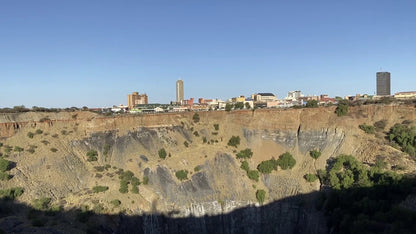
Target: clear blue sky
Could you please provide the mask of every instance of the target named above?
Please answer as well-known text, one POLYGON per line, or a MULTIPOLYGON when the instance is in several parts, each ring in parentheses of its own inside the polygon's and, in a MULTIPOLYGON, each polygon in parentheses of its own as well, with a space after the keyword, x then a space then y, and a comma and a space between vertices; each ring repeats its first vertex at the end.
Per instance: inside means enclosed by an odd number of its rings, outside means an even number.
POLYGON ((392 72, 392 92, 416 90, 416 1, 395 0, 305 1, 239 1, 157 0, 139 1, 73 0, 69 1, 43 0, 1 0, 0 5, 0 107, 20 105, 26 106, 63 107, 77 106, 100 107, 127 102, 126 95, 134 91, 148 94, 150 102, 166 103, 175 99, 175 82, 179 78, 184 80, 185 97, 226 98, 260 92, 273 92, 281 99, 291 90, 300 90, 305 94, 325 94, 341 96, 375 92, 376 72, 381 70, 392 72))

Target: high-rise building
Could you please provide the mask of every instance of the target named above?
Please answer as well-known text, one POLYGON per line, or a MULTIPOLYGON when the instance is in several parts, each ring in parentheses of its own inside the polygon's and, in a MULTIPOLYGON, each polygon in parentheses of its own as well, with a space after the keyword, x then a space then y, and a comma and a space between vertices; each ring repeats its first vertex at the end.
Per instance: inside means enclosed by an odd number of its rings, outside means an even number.
POLYGON ((303 97, 303 94, 302 96, 301 91, 290 91, 289 90, 288 95, 285 99, 293 100, 297 100, 301 97, 303 97))
POLYGON ((378 72, 376 73, 377 83, 377 92, 376 92, 378 96, 383 96, 387 95, 387 96, 391 95, 390 86, 390 73, 388 72, 378 72))
POLYGON ((178 81, 177 79, 176 86, 176 102, 181 103, 184 99, 184 85, 182 80, 180 78, 178 81))
POLYGON ((148 96, 145 94, 140 94, 137 92, 133 92, 132 94, 128 94, 127 97, 127 105, 130 110, 134 108, 135 105, 142 104, 148 104, 148 96))

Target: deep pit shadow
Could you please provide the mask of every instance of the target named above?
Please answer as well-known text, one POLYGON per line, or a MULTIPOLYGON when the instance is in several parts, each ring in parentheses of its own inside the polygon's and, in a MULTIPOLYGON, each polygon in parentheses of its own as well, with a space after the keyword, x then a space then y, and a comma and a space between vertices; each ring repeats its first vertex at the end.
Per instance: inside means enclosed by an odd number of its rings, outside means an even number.
POLYGON ((177 217, 180 211, 170 211, 165 214, 159 213, 137 215, 117 214, 100 214, 89 211, 76 210, 56 211, 40 211, 13 200, 4 199, 0 200, 0 233, 160 233, 291 233, 416 233, 416 179, 407 179, 398 184, 388 185, 379 185, 367 188, 355 188, 338 191, 327 189, 323 192, 315 192, 293 196, 274 201, 262 206, 254 205, 236 209, 228 213, 223 213, 219 215, 207 215, 200 217, 177 217))

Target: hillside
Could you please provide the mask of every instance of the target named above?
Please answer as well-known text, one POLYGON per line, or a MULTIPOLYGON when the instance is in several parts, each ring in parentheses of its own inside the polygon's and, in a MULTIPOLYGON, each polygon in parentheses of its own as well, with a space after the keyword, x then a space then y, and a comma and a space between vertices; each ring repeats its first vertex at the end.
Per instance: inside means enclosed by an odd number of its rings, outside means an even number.
MULTIPOLYGON (((137 215, 155 213, 178 217, 214 215, 225 214, 236 209, 259 204, 256 192, 263 189, 266 193, 264 204, 271 204, 275 201, 301 195, 311 194, 321 189, 320 181, 309 182, 304 179, 305 174, 314 173, 319 169, 325 169, 329 160, 341 154, 352 155, 369 167, 380 157, 389 168, 400 168, 400 174, 415 174, 416 164, 412 157, 391 145, 385 134, 397 123, 416 124, 416 108, 412 105, 388 105, 370 105, 350 107, 347 115, 339 117, 334 113, 335 107, 328 107, 295 109, 256 110, 197 112, 199 120, 194 117, 195 112, 139 115, 125 115, 108 117, 85 111, 79 112, 0 114, 0 137, 2 158, 11 162, 8 172, 11 178, 0 182, 1 190, 20 186, 25 191, 16 199, 19 203, 31 206, 36 205, 36 199, 50 199, 47 206, 67 210, 81 209, 93 211, 97 213, 137 215), (277 159, 287 151, 297 161, 293 168, 285 170, 280 167, 268 174, 259 173, 258 181, 249 178, 246 171, 241 168, 242 161, 247 161, 250 170, 255 170, 260 163, 273 158, 277 159), (363 124, 371 125, 383 123, 374 134, 367 134, 358 127, 363 124), (246 159, 237 159, 236 154, 245 149, 250 149, 253 155, 246 159), (240 143, 235 147, 228 144, 232 136, 240 138, 240 143), (322 153, 316 161, 309 155, 313 149, 322 153), (160 157, 162 148, 166 153, 166 159, 160 157)), ((299 222, 309 227, 311 232, 322 232, 325 221, 313 207, 314 196, 305 196, 304 204, 291 203, 287 206, 282 205, 279 215, 282 223, 295 222, 283 232, 291 232, 299 222), (308 219, 300 220, 300 209, 308 215, 308 219)), ((15 224, 23 229, 31 224, 31 218, 24 218, 15 224)), ((13 220, 0 218, 0 228, 5 229, 13 220)), ((56 228, 66 230, 69 224, 61 223, 56 228)))

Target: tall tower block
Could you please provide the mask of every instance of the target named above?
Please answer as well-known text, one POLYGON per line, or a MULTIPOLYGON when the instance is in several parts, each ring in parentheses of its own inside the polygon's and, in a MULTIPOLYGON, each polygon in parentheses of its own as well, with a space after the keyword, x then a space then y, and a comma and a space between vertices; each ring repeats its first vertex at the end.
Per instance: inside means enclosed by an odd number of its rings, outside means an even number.
POLYGON ((376 73, 377 83, 377 92, 376 92, 378 96, 387 96, 391 95, 390 76, 390 72, 378 72, 376 73))
POLYGON ((178 81, 177 79, 176 86, 176 102, 181 103, 184 99, 184 85, 182 80, 180 78, 178 81))

